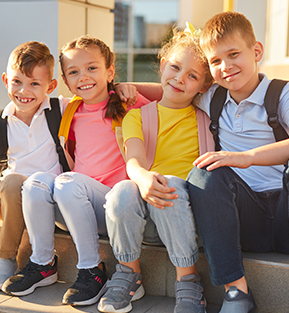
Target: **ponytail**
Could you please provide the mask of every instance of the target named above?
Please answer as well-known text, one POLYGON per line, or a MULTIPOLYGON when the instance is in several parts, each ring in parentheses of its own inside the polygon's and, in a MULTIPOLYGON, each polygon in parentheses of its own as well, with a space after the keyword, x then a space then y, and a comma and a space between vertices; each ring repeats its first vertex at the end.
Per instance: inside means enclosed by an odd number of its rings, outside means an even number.
POLYGON ((109 83, 108 84, 108 91, 110 96, 108 102, 106 106, 106 111, 105 118, 111 118, 114 120, 118 121, 122 119, 126 113, 126 109, 123 106, 120 98, 115 92, 115 86, 113 81, 109 83))

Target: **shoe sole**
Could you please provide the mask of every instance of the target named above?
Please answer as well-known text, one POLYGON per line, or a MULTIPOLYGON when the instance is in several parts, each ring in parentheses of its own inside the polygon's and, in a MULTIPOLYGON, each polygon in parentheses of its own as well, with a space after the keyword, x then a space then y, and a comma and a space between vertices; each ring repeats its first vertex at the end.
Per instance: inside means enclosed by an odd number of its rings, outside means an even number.
POLYGON ((106 282, 105 284, 96 296, 90 299, 82 301, 75 301, 71 302, 63 299, 62 302, 64 304, 70 305, 73 306, 82 306, 91 305, 97 303, 102 296, 106 291, 107 290, 106 286, 106 282))
MULTIPOLYGON (((100 312, 119 313, 126 313, 131 311, 132 310, 132 306, 130 302, 129 304, 129 305, 123 308, 117 309, 114 308, 113 305, 108 305, 110 304, 105 305, 102 307, 101 308, 100 304, 99 302, 98 309, 100 312)), ((143 285, 141 285, 137 290, 131 300, 131 302, 134 301, 135 301, 143 297, 145 293, 145 291, 143 285)))
POLYGON ((56 282, 58 278, 58 274, 56 271, 56 273, 36 283, 30 287, 30 288, 23 291, 13 292, 15 291, 7 291, 4 287, 4 290, 3 291, 8 294, 16 296, 22 296, 27 295, 33 293, 36 288, 38 287, 47 286, 52 284, 56 282))

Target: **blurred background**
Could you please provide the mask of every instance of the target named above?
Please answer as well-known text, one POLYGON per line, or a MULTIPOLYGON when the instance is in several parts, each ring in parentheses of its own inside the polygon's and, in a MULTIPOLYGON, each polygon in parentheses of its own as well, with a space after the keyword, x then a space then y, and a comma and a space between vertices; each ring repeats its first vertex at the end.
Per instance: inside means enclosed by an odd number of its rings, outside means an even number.
MULTIPOLYGON (((47 44, 56 60, 55 75, 59 83, 58 88, 52 95, 72 96, 63 83, 58 63, 58 55, 61 48, 65 43, 75 38, 86 34, 100 38, 112 48, 116 55, 116 82, 132 81, 139 82, 159 82, 159 64, 157 56, 161 43, 171 36, 171 29, 174 24, 183 29, 186 21, 190 21, 196 28, 202 28, 207 20, 214 15, 223 11, 234 10, 245 14, 253 25, 257 39, 264 44, 265 52, 263 59, 260 63, 260 71, 267 74, 271 78, 275 77, 289 79, 289 34, 288 30, 289 0, 28 0, 0 0, 0 72, 5 72, 9 55, 16 46, 26 41, 37 40, 47 44)), ((9 101, 4 85, 0 83, 0 108, 4 107, 9 101)))

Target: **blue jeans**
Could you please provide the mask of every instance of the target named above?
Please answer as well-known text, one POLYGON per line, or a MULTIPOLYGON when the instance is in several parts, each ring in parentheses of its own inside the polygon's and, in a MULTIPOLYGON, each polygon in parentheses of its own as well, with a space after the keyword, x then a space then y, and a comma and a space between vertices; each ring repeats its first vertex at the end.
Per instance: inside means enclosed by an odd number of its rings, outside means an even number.
POLYGON ((23 199, 23 213, 29 236, 32 247, 32 254, 30 258, 32 262, 43 265, 47 264, 53 259, 54 253, 54 232, 55 224, 64 230, 69 230, 77 249, 78 255, 78 268, 91 268, 96 266, 100 263, 101 259, 99 251, 98 233, 102 234, 106 234, 105 216, 105 211, 103 207, 105 200, 105 195, 110 189, 110 188, 87 176, 79 173, 67 172, 58 176, 48 173, 39 173, 39 172, 29 177, 25 182, 22 193, 23 199))
POLYGON ((197 226, 203 241, 205 253, 210 266, 211 281, 215 285, 224 285, 239 279, 245 275, 243 264, 242 250, 260 252, 275 251, 289 253, 288 193, 287 189, 288 183, 288 169, 284 170, 283 181, 283 189, 263 192, 255 192, 231 169, 227 167, 219 168, 210 172, 205 170, 194 167, 187 178, 190 199, 197 226))
POLYGON ((155 241, 159 242, 159 237, 167 249, 170 259, 174 266, 183 267, 189 267, 195 264, 198 259, 198 247, 196 241, 196 230, 185 181, 179 178, 167 175, 168 185, 176 187, 176 192, 180 197, 173 201, 173 207, 167 207, 163 210, 154 207, 143 200, 136 184, 132 181, 126 180, 116 184, 106 196, 107 201, 105 205, 106 211, 106 220, 108 232, 115 256, 119 261, 127 263, 134 261, 140 257, 142 241, 151 242, 155 241))

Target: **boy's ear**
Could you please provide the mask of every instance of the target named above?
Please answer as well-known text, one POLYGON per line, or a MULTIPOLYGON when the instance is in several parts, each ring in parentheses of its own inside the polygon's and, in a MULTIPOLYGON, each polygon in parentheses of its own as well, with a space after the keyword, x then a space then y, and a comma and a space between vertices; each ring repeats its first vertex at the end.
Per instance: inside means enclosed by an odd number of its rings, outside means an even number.
POLYGON ((254 43, 254 48, 255 58, 256 62, 262 61, 261 60, 263 56, 264 50, 262 43, 258 41, 256 41, 255 45, 254 43))
POLYGON ((160 65, 160 71, 162 74, 165 68, 166 63, 167 63, 165 59, 166 58, 161 58, 160 65))
POLYGON ((7 73, 5 72, 3 73, 2 74, 2 80, 7 90, 8 86, 8 82, 7 73))
POLYGON ((57 86, 57 81, 56 79, 52 79, 52 80, 49 85, 48 89, 46 93, 49 94, 53 92, 57 86))

